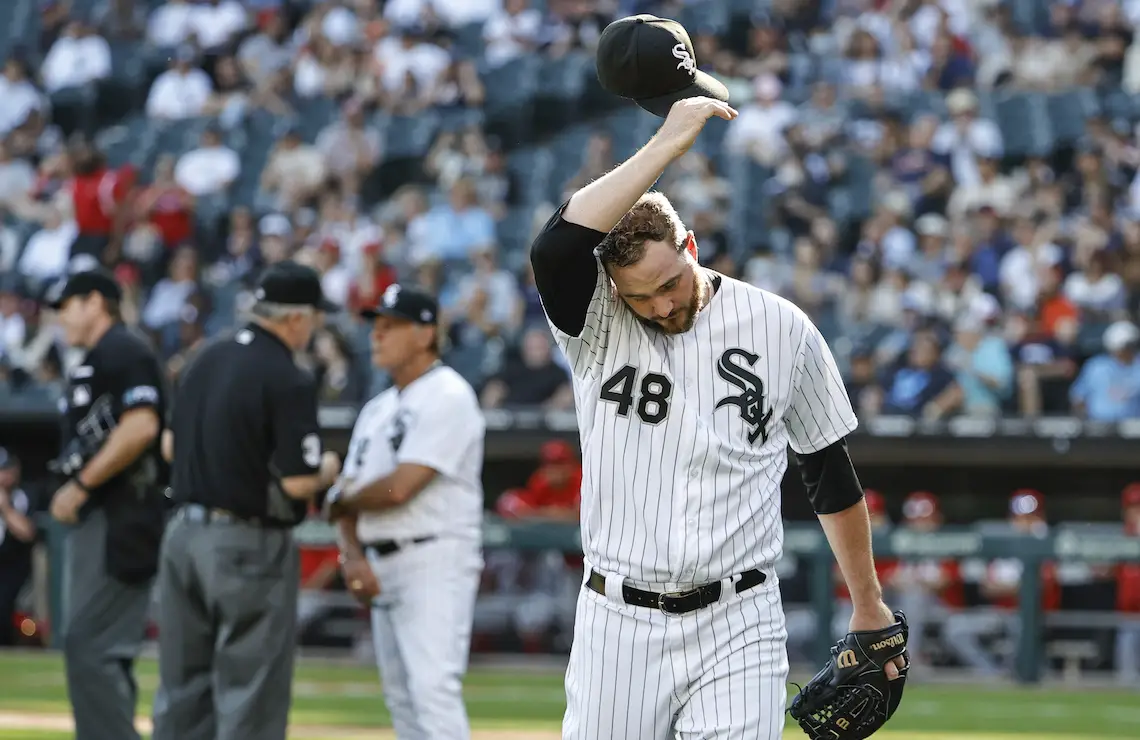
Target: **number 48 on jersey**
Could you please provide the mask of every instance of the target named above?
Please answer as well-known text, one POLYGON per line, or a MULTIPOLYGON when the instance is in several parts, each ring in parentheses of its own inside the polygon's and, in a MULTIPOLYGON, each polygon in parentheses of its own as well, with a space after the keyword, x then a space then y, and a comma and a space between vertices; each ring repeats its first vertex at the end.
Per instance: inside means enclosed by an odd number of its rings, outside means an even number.
POLYGON ((644 423, 657 425, 668 416, 670 398, 673 388, 672 381, 664 375, 653 372, 647 373, 638 379, 638 369, 630 365, 626 365, 619 370, 603 383, 599 396, 601 400, 617 404, 617 414, 626 418, 636 401, 636 415, 644 423))

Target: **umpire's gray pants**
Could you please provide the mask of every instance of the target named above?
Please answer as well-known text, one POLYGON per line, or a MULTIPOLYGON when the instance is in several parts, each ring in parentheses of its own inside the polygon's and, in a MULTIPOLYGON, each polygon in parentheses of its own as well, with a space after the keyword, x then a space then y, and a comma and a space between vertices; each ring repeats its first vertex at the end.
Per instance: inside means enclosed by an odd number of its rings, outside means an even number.
POLYGON ((152 740, 285 740, 291 697, 299 576, 299 556, 290 530, 267 530, 239 523, 193 521, 177 514, 164 533, 158 583, 160 685, 155 697, 152 740))
POLYGON ((105 567, 107 521, 102 509, 93 509, 87 518, 69 532, 66 540, 64 561, 63 608, 64 613, 63 640, 68 689, 76 727, 76 740, 136 740, 140 737, 134 726, 137 692, 132 665, 141 650, 152 584, 126 585, 109 576, 105 567))

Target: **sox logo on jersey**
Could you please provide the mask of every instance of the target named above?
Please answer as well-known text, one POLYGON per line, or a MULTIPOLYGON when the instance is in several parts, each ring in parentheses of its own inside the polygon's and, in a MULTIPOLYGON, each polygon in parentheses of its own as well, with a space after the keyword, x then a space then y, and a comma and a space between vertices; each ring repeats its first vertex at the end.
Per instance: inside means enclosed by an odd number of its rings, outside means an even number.
POLYGON ((739 407, 741 419, 752 428, 748 436, 749 443, 754 443, 757 437, 762 437, 762 444, 767 442, 768 434, 767 427, 773 412, 771 408, 764 412, 764 386, 760 378, 745 368, 735 364, 732 359, 738 357, 746 361, 749 367, 753 367, 760 356, 739 348, 733 348, 725 351, 721 356, 717 368, 720 377, 738 388, 742 392, 736 396, 727 396, 716 403, 716 410, 726 405, 733 405, 739 407))

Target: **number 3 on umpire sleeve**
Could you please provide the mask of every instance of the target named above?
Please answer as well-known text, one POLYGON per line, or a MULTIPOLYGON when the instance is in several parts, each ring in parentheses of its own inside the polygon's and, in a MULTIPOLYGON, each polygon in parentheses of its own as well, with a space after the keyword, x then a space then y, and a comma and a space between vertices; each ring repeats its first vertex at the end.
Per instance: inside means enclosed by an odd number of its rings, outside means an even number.
POLYGON ((319 436, 315 432, 305 436, 302 440, 302 457, 304 464, 311 468, 315 468, 319 466, 321 461, 322 448, 319 436))
MULTIPOLYGON (((642 422, 655 425, 664 420, 668 414, 669 400, 673 387, 669 378, 658 373, 649 372, 643 376, 640 383, 636 412, 642 422)), ((604 382, 600 392, 600 400, 617 404, 617 412, 619 416, 626 417, 634 403, 634 388, 637 383, 637 369, 627 364, 604 382)))

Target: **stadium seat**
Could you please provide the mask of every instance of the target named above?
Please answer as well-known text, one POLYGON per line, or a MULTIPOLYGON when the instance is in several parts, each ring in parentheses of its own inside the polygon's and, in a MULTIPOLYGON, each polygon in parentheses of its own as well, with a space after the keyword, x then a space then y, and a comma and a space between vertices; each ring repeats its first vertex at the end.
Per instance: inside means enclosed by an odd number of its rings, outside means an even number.
POLYGON ((1100 106, 1095 92, 1087 88, 1083 88, 1050 95, 1047 99, 1048 111, 1054 134, 1058 143, 1065 145, 1072 145, 1085 134, 1085 121, 1089 118, 1100 114, 1100 106))

